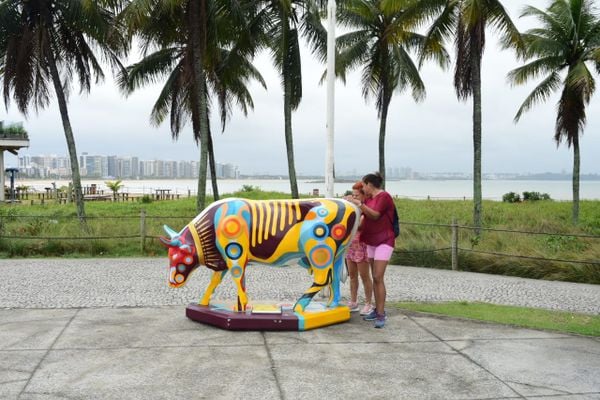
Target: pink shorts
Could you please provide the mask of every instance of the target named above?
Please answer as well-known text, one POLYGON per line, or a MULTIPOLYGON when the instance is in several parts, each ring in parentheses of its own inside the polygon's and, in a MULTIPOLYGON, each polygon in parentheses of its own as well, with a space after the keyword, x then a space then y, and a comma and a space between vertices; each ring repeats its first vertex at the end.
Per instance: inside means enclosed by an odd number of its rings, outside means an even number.
POLYGON ((367 255, 369 259, 373 259, 377 261, 389 261, 392 255, 394 248, 386 244, 382 244, 377 246, 373 246, 367 245, 367 255))
POLYGON ((352 262, 359 263, 368 262, 367 253, 367 245, 355 239, 351 243, 347 251, 346 258, 352 262))

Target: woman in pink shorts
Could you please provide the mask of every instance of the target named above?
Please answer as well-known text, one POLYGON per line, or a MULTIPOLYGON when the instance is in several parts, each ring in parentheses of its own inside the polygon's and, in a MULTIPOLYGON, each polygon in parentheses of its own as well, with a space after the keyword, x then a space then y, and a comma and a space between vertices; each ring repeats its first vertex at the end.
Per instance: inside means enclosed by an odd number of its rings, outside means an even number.
MULTIPOLYGON (((346 256, 346 263, 348 270, 348 275, 350 279, 350 300, 347 304, 351 312, 359 311, 358 300, 358 288, 359 284, 358 277, 359 273, 363 285, 365 297, 365 305, 360 311, 360 315, 368 315, 375 308, 372 304, 373 287, 367 255, 367 245, 361 241, 360 236, 361 226, 354 237, 348 249, 346 256)), ((365 195, 363 189, 363 183, 360 181, 352 186, 352 195, 351 199, 356 199, 361 202, 365 200, 365 195)))
POLYGON ((356 199, 352 201, 358 205, 363 215, 363 220, 361 234, 361 239, 367 246, 367 254, 372 271, 375 302, 375 310, 363 319, 370 321, 375 321, 375 328, 384 328, 386 317, 385 310, 386 290, 384 282, 385 271, 394 249, 395 241, 395 236, 393 228, 394 212, 395 207, 392 197, 382 189, 383 179, 379 173, 365 175, 362 180, 364 193, 367 197, 364 202, 356 199))

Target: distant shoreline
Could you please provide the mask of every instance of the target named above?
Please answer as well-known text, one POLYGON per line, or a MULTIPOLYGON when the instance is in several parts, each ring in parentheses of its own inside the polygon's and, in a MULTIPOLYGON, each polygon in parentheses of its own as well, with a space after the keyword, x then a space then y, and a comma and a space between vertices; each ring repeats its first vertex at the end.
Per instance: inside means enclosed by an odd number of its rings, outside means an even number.
MULTIPOLYGON (((481 181, 560 181, 571 182, 573 178, 569 175, 555 174, 542 174, 538 175, 506 176, 490 178, 483 177, 481 181)), ((99 177, 82 177, 81 181, 108 181, 120 179, 130 181, 172 181, 195 180, 198 178, 178 178, 156 177, 131 178, 99 177)), ((471 181, 472 179, 468 177, 448 176, 430 177, 398 178, 386 178, 387 181, 471 181)), ((288 180, 288 177, 278 175, 270 176, 260 175, 262 176, 242 176, 238 178, 218 178, 218 181, 253 181, 288 180)), ((18 181, 46 181, 50 182, 58 180, 70 180, 70 177, 41 178, 19 177, 18 181)), ((309 176, 307 177, 298 177, 297 179, 306 183, 325 183, 324 178, 309 176)), ((600 181, 600 174, 582 174, 579 181, 600 181)), ((362 179, 362 177, 335 178, 335 183, 352 183, 362 179)))

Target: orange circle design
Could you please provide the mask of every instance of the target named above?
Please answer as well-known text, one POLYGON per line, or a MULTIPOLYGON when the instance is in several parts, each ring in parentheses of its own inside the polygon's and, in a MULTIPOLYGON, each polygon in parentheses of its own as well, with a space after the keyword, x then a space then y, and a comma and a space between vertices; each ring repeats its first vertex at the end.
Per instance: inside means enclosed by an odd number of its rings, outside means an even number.
POLYGON ((239 235, 241 231, 241 225, 239 221, 236 217, 229 217, 224 221, 223 226, 223 231, 227 237, 233 238, 239 235))
POLYGON ((339 225, 334 226, 332 230, 332 237, 337 240, 339 240, 343 238, 346 232, 346 228, 342 225, 338 224, 339 225))
POLYGON ((175 277, 176 282, 178 283, 182 283, 184 281, 185 277, 183 275, 179 274, 178 273, 175 277))
POLYGON ((330 253, 324 248, 320 248, 315 250, 312 252, 312 260, 315 265, 316 266, 320 267, 326 265, 330 262, 330 253))

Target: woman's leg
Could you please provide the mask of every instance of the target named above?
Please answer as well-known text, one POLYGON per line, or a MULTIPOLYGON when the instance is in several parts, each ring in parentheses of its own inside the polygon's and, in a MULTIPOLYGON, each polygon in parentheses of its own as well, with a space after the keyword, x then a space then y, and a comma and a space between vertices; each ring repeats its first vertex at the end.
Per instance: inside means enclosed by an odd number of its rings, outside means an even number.
POLYGON ((386 290, 384 282, 384 274, 389 261, 384 260, 374 260, 372 265, 373 283, 373 287, 374 295, 375 299, 376 311, 380 315, 384 313, 385 309, 386 294, 386 290))
POLYGON ((348 274, 350 281, 350 301, 354 303, 358 302, 357 301, 358 285, 358 270, 357 263, 348 259, 346 259, 348 270, 348 274))
POLYGON ((362 262, 357 264, 358 269, 363 285, 365 296, 365 303, 372 304, 373 300, 373 282, 371 277, 369 263, 367 262, 362 262))

